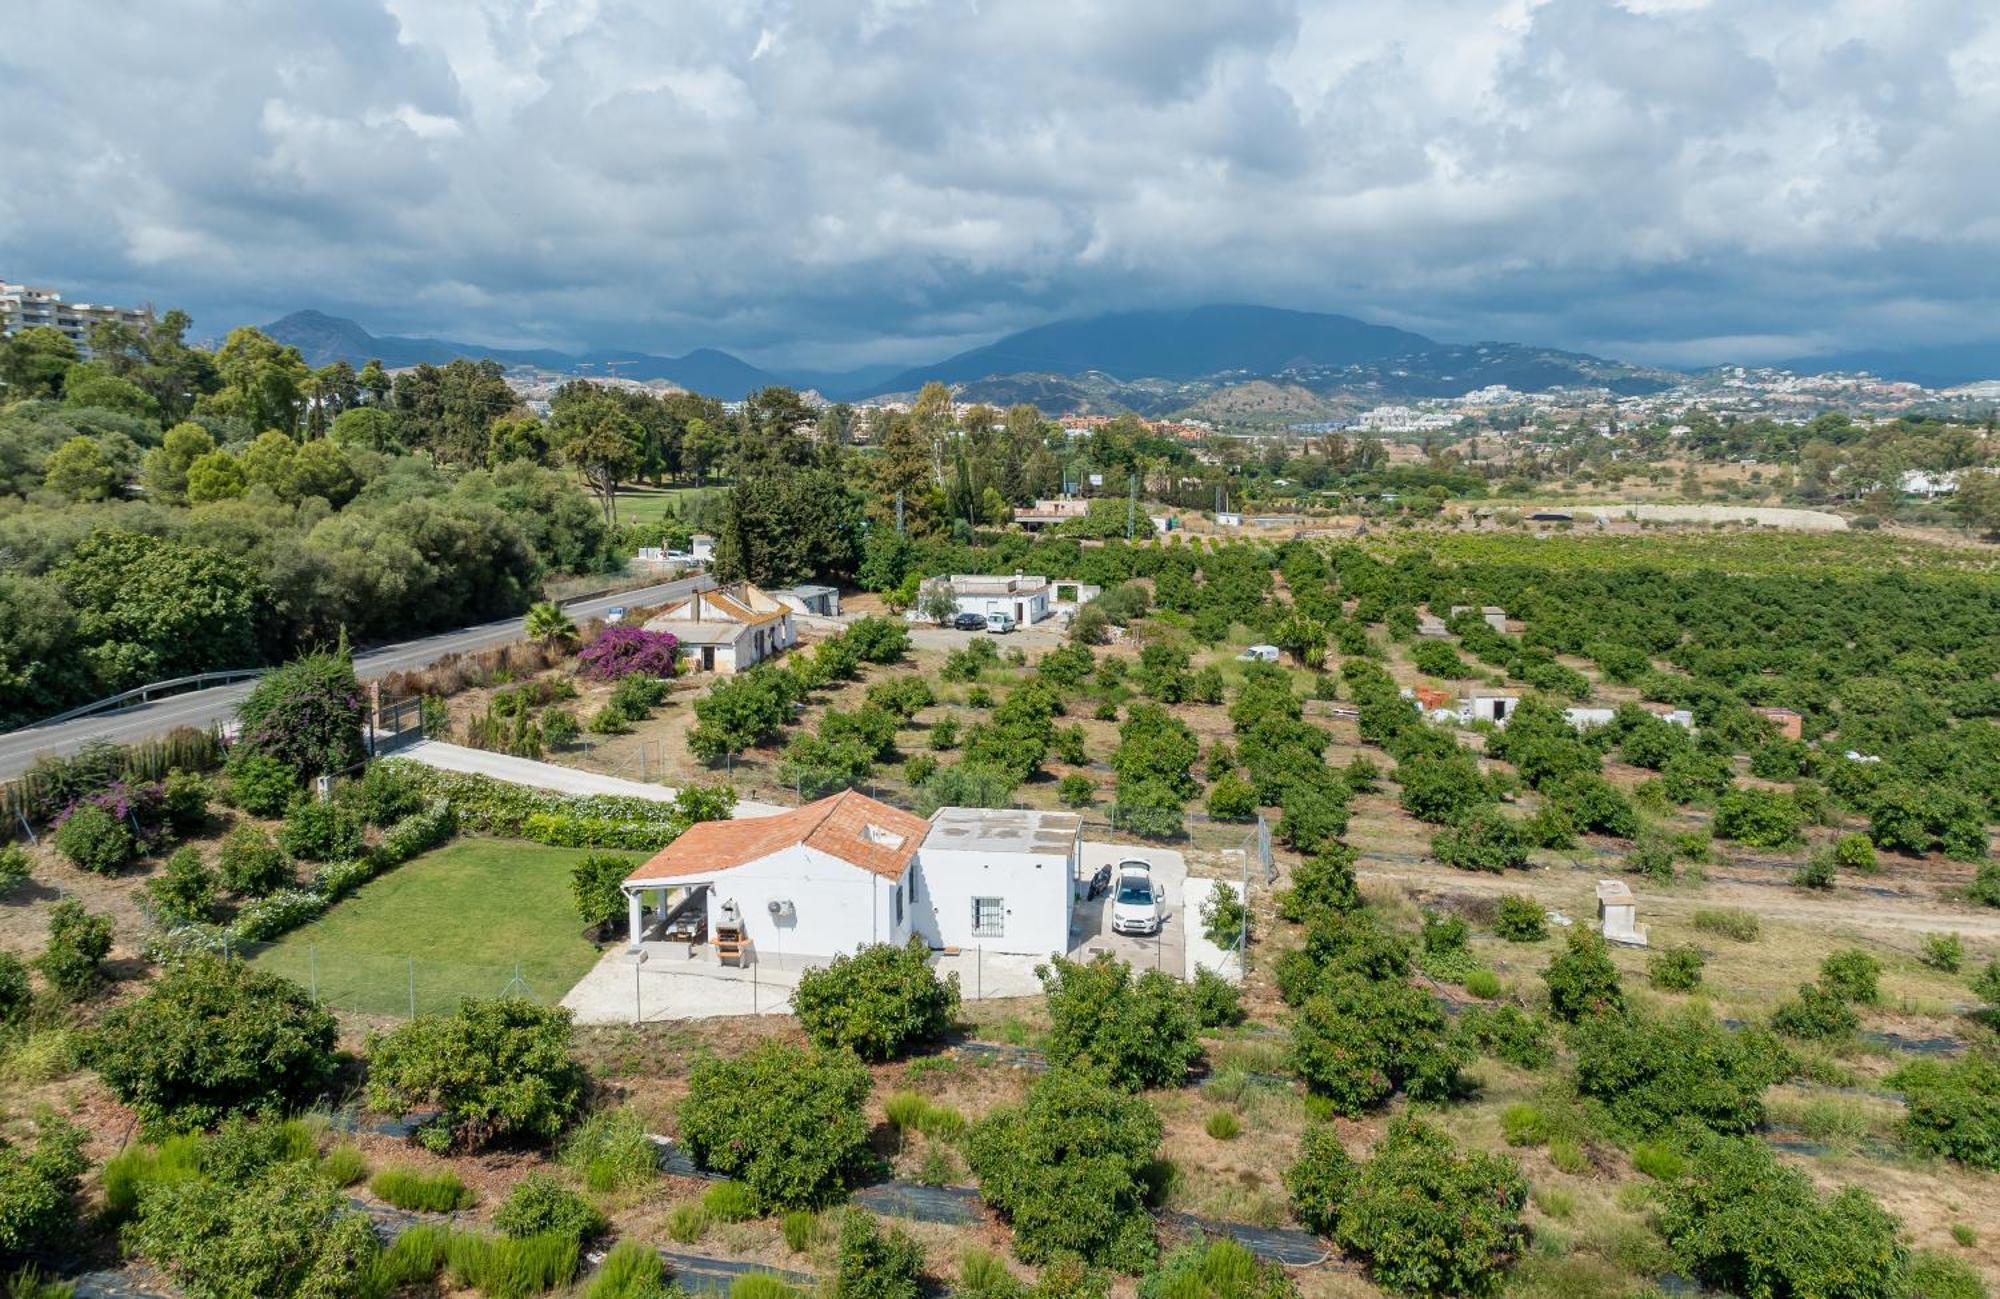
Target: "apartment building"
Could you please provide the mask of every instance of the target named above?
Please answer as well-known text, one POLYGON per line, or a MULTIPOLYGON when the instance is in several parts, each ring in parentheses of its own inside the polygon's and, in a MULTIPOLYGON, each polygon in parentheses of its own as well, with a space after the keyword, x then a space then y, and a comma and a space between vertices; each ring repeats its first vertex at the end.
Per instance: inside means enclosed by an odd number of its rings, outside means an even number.
POLYGON ((100 321, 122 322, 143 328, 154 320, 151 308, 128 308, 94 304, 66 302, 59 291, 0 280, 0 337, 37 327, 54 327, 80 346, 86 345, 89 326, 100 321))

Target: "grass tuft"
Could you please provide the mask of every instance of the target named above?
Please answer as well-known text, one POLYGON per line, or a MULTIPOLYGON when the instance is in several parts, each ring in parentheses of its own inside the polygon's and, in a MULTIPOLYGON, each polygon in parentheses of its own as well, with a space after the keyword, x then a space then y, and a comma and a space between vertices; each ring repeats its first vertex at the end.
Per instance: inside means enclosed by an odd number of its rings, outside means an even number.
POLYGON ((1694 911, 1692 922, 1696 929, 1742 942, 1754 942, 1760 937, 1761 925, 1756 913, 1740 908, 1704 908, 1694 911))
POLYGON ((330 1148, 321 1158, 319 1167, 322 1174, 337 1187, 350 1187, 360 1182, 368 1176, 369 1165, 361 1150, 351 1144, 343 1143, 330 1148))
POLYGON ((448 1171, 428 1173, 410 1167, 392 1167, 378 1173, 369 1181, 369 1189, 379 1198, 398 1208, 414 1212, 448 1213, 471 1208, 476 1201, 474 1194, 455 1174, 448 1171))
POLYGON ((1210 1114, 1204 1125, 1205 1130, 1210 1137, 1219 1141, 1227 1141, 1232 1140, 1239 1135, 1242 1129, 1241 1121, 1233 1112, 1226 1110, 1219 1110, 1210 1114))

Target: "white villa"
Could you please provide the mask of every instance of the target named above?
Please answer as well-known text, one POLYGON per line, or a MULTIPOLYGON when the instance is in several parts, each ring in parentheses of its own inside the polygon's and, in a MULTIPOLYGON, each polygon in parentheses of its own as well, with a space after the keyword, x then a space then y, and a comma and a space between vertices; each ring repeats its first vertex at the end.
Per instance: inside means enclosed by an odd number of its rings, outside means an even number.
POLYGON ((697 823, 630 875, 625 883, 632 948, 650 941, 684 944, 687 958, 727 965, 746 963, 759 951, 774 957, 826 957, 876 943, 902 944, 915 934, 937 949, 970 949, 1048 957, 1068 950, 1081 848, 1081 821, 1073 813, 943 808, 929 821, 849 790, 773 817, 697 823))
POLYGON ((797 639, 791 607, 746 582, 729 587, 688 593, 643 625, 647 631, 672 633, 680 642, 682 654, 699 670, 728 674, 742 671, 789 648, 797 639))

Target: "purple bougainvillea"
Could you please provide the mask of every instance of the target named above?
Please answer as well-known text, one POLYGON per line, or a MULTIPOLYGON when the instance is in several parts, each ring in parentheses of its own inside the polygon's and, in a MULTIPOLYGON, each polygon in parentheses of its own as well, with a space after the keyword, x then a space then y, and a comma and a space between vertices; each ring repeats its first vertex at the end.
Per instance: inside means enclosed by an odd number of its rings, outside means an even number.
POLYGON ((612 625, 578 655, 581 674, 599 680, 617 680, 636 674, 670 678, 675 674, 679 640, 670 633, 649 631, 636 626, 612 625))
POLYGON ((165 820, 165 791, 163 785, 156 783, 131 784, 124 781, 116 781, 102 791, 77 800, 64 808, 50 823, 50 832, 58 829, 83 805, 92 805, 102 808, 133 831, 141 851, 150 851, 162 840, 165 820))

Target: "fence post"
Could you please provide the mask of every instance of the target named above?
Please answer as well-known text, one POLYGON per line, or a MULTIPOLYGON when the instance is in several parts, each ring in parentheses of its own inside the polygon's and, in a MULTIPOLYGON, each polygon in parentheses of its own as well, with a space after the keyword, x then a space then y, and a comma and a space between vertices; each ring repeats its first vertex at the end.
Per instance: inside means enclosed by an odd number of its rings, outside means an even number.
POLYGON ((17 817, 31 845, 39 847, 39 841, 25 813, 17 812, 17 817))
POLYGON ((983 945, 975 945, 975 1001, 983 999, 983 945))
POLYGON ((409 1018, 414 1019, 416 1015, 414 993, 414 957, 406 958, 408 966, 409 1012, 409 1018))

